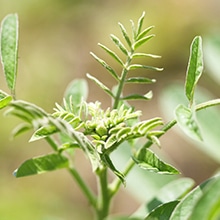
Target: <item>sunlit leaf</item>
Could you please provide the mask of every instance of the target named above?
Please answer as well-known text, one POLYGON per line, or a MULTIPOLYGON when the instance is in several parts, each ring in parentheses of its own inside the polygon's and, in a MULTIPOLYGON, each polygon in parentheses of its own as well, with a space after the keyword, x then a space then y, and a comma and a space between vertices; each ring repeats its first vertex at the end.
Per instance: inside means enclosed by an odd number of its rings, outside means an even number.
POLYGON ((175 113, 176 119, 178 124, 180 127, 187 135, 196 140, 200 140, 201 141, 203 140, 200 132, 199 127, 196 121, 195 114, 191 109, 183 105, 180 105, 176 108, 175 113))
POLYGON ((121 41, 120 42, 119 38, 112 34, 110 35, 112 40, 121 51, 122 51, 127 57, 129 53, 128 52, 128 51, 121 41))
POLYGON ((103 49, 112 57, 121 65, 124 66, 124 65, 123 61, 119 58, 117 54, 105 46, 99 43, 98 45, 103 49))
POLYGON ((63 168, 67 168, 69 166, 69 162, 68 159, 60 154, 57 154, 53 153, 55 154, 50 154, 38 157, 37 157, 27 160, 16 170, 14 172, 15 177, 23 177, 25 176, 39 174, 63 168))
POLYGON ((33 127, 29 124, 27 123, 23 123, 14 128, 12 132, 12 136, 15 137, 21 134, 21 133, 25 133, 24 132, 29 130, 33 127))
POLYGON ((87 77, 93 81, 102 89, 108 94, 112 97, 114 97, 114 96, 110 89, 101 82, 96 78, 87 73, 87 77))
POLYGON ((140 64, 131 64, 128 68, 128 70, 140 69, 140 68, 144 69, 148 69, 156 71, 162 71, 163 69, 164 68, 159 68, 151 66, 148 66, 140 64))
POLYGON ((152 91, 150 91, 144 95, 137 94, 133 94, 126 96, 121 99, 126 100, 139 100, 137 99, 142 100, 140 99, 144 100, 148 100, 152 99, 153 95, 152 91))
POLYGON ((151 79, 144 77, 133 77, 126 79, 126 83, 154 83, 157 81, 155 79, 151 79))
POLYGON ((132 44, 127 32, 124 26, 122 25, 124 24, 118 23, 121 30, 124 38, 129 46, 130 48, 132 44))
POLYGON ((172 212, 179 202, 180 201, 173 201, 171 202, 170 202, 162 204, 155 209, 145 218, 143 219, 146 220, 170 220, 170 215, 171 217, 172 212))
POLYGON ((46 125, 40 128, 36 131, 35 132, 32 136, 30 140, 30 142, 31 142, 44 138, 57 132, 58 132, 58 130, 56 126, 48 124, 49 125, 46 125))
POLYGON ((155 36, 155 35, 152 34, 152 35, 147 36, 139 39, 139 40, 135 42, 133 46, 134 50, 135 50, 142 45, 155 36))
POLYGON ((15 91, 16 78, 17 74, 17 70, 18 50, 18 18, 17 14, 8 14, 3 20, 1 26, 1 59, 6 80, 7 84, 13 95, 14 95, 15 91))
POLYGON ((135 162, 136 163, 142 168, 147 170, 150 171, 163 174, 179 174, 179 171, 175 168, 159 159, 151 150, 144 148, 140 150, 133 158, 135 162))
POLYGON ((139 40, 143 38, 143 36, 144 38, 146 34, 154 28, 154 26, 151 26, 145 29, 137 36, 136 40, 139 40))
POLYGON ((185 92, 188 99, 191 103, 193 102, 194 92, 196 85, 198 81, 202 74, 203 68, 203 58, 202 43, 202 39, 200 36, 196 36, 198 37, 195 37, 191 45, 190 52, 190 56, 187 71, 185 86, 185 92))
POLYGON ((110 73, 111 73, 112 76, 117 80, 119 80, 119 78, 117 74, 112 67, 108 65, 105 61, 96 56, 94 53, 90 52, 90 53, 103 67, 110 73))
POLYGON ((2 91, 0 89, 0 109, 4 108, 4 107, 8 106, 8 104, 12 101, 12 97, 8 95, 2 91))
POLYGON ((142 53, 135 53, 131 56, 134 58, 144 57, 157 58, 161 58, 161 56, 152 54, 142 53))
POLYGON ((138 20, 136 33, 138 37, 139 33, 140 34, 142 27, 145 15, 145 13, 144 11, 139 19, 138 20))

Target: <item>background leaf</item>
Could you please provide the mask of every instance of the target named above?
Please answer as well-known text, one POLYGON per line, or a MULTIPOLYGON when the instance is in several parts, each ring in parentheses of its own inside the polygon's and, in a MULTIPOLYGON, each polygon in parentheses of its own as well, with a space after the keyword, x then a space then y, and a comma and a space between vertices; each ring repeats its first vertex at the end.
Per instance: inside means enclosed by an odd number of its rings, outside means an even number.
POLYGON ((68 159, 60 154, 48 154, 50 155, 46 155, 39 157, 33 158, 25 161, 18 169, 14 171, 14 175, 17 177, 23 177, 25 176, 39 174, 54 170, 63 168, 67 168, 69 166, 69 162, 68 159))
POLYGON ((0 89, 0 109, 1 109, 5 107, 12 101, 12 97, 8 95, 2 91, 0 89))
POLYGON ((6 79, 7 84, 13 95, 14 93, 16 81, 17 69, 18 49, 18 18, 17 14, 10 14, 3 19, 1 29, 1 59, 3 66, 3 68, 6 79))
POLYGON ((196 140, 200 140, 201 141, 203 140, 201 134, 200 129, 199 131, 199 127, 197 124, 195 117, 195 113, 189 108, 183 105, 180 105, 176 108, 175 113, 176 119, 178 124, 180 127, 184 132, 186 134, 190 137, 196 140))
POLYGON ((79 110, 82 100, 86 100, 88 95, 88 88, 87 81, 83 79, 75 79, 77 80, 73 80, 67 87, 64 96, 68 104, 73 106, 69 106, 70 109, 73 109, 74 112, 73 113, 77 114, 79 110))
POLYGON ((202 39, 200 36, 196 36, 198 37, 195 37, 191 45, 190 52, 190 56, 187 71, 185 87, 185 92, 188 99, 192 104, 193 100, 193 99, 195 87, 198 81, 202 74, 203 68, 203 58, 202 43, 202 39))

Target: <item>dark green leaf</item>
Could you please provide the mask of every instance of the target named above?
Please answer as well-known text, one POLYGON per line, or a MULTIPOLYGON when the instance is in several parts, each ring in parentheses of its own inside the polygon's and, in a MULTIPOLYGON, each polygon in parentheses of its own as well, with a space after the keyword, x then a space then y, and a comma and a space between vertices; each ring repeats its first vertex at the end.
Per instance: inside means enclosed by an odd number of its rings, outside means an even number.
POLYGON ((158 71, 162 71, 163 69, 164 68, 160 68, 149 66, 138 64, 133 64, 129 66, 128 69, 129 70, 140 69, 140 68, 153 70, 158 71))
POLYGON ((119 78, 117 74, 113 69, 112 67, 108 65, 105 61, 96 56, 94 53, 90 52, 90 53, 103 67, 108 71, 110 72, 108 73, 111 73, 113 77, 117 80, 119 80, 119 78))
POLYGON ((121 51, 122 51, 127 57, 129 53, 128 52, 128 51, 121 41, 120 42, 119 38, 118 38, 114 35, 112 34, 110 35, 112 40, 121 51))
POLYGON ((12 97, 8 95, 2 91, 0 89, 0 109, 4 108, 4 107, 8 106, 8 104, 12 101, 12 97))
POLYGON ((78 80, 73 80, 68 86, 66 89, 64 96, 66 101, 68 105, 69 111, 71 112, 73 112, 69 110, 72 109, 74 114, 76 114, 77 115, 80 108, 80 107, 82 100, 86 100, 88 95, 88 86, 86 80, 82 79, 76 79, 78 80))
POLYGON ((196 121, 195 114, 191 109, 183 105, 179 105, 176 109, 175 111, 175 115, 177 122, 180 127, 187 135, 196 140, 198 140, 202 141, 202 138, 201 133, 198 126, 196 121))
POLYGON ((69 162, 67 158, 59 154, 49 154, 42 156, 33 158, 26 161, 16 170, 14 172, 15 177, 23 177, 25 176, 39 174, 63 168, 67 168, 69 166, 69 162))
POLYGON ((122 32, 123 36, 127 43, 130 48, 132 45, 131 41, 125 28, 120 22, 119 25, 119 26, 122 32))
POLYGON ((150 171, 163 174, 179 174, 179 171, 170 165, 164 162, 157 157, 151 150, 143 148, 143 149, 140 150, 133 158, 135 162, 136 163, 142 168, 147 170, 150 171))
POLYGON ((133 77, 126 79, 126 81, 124 82, 129 83, 154 83, 157 81, 155 79, 151 79, 144 77, 133 77))
POLYGON ((142 45, 155 36, 156 35, 150 35, 145 37, 144 37, 140 39, 134 43, 133 48, 135 50, 142 45))
POLYGON ((170 220, 170 217, 173 211, 179 202, 180 201, 174 201, 166 203, 165 203, 159 206, 150 213, 144 220, 170 220))
POLYGON ((196 36, 198 37, 195 37, 191 45, 190 51, 190 55, 189 60, 187 71, 185 86, 185 92, 187 97, 191 104, 192 102, 193 104, 194 91, 197 83, 202 74, 203 70, 203 60, 202 43, 202 39, 200 36, 196 36))
POLYGON ((103 49, 112 57, 121 65, 124 66, 124 65, 123 61, 119 58, 117 54, 105 46, 99 43, 98 45, 103 49))
POLYGON ((152 91, 148 92, 148 93, 144 95, 136 94, 129 95, 122 98, 124 100, 136 100, 140 99, 144 100, 148 100, 152 99, 153 95, 152 91))
POLYGON ((18 50, 18 18, 17 14, 9 14, 3 19, 1 29, 1 59, 3 66, 3 68, 6 79, 7 84, 13 95, 14 95, 15 86, 16 82, 17 70, 18 50))
POLYGON ((112 97, 114 98, 114 96, 110 89, 107 87, 101 82, 96 78, 87 73, 87 77, 93 81, 102 89, 108 94, 112 97))

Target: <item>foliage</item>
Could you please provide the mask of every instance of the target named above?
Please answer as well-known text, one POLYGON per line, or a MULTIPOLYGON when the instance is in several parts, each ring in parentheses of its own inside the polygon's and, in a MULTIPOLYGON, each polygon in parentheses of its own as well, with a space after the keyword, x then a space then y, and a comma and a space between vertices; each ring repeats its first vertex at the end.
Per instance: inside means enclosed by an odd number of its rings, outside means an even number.
MULTIPOLYGON (((175 110, 175 119, 166 123, 159 117, 144 120, 140 119, 142 112, 129 105, 127 101, 136 100, 151 100, 153 91, 148 91, 144 94, 137 94, 123 95, 124 87, 129 83, 155 83, 155 79, 127 75, 133 70, 143 69, 159 71, 163 69, 148 65, 137 63, 138 58, 142 57, 159 58, 159 56, 138 51, 142 46, 155 36, 149 33, 154 27, 143 28, 144 12, 136 24, 131 20, 132 37, 129 35, 125 27, 119 22, 119 26, 124 40, 124 44, 116 35, 110 35, 112 41, 123 55, 122 57, 104 45, 99 43, 100 48, 110 56, 121 68, 121 72, 116 72, 113 67, 93 53, 91 54, 97 62, 103 66, 106 70, 116 81, 116 85, 111 89, 94 76, 87 74, 88 78, 93 81, 105 92, 111 97, 113 105, 106 109, 102 109, 100 101, 87 102, 88 89, 86 80, 82 79, 74 80, 66 90, 62 104, 55 103, 54 113, 50 114, 39 107, 31 103, 15 98, 15 87, 17 74, 18 44, 18 17, 15 13, 4 17, 1 28, 1 59, 6 81, 12 95, 0 90, 0 109, 7 108, 6 115, 13 115, 24 121, 13 130, 13 135, 16 136, 32 128, 33 134, 30 141, 37 141, 44 138, 55 152, 26 160, 14 173, 15 177, 20 177, 42 173, 63 168, 67 169, 75 180, 90 203, 95 212, 97 219, 104 219, 109 216, 111 200, 118 191, 121 184, 126 184, 126 177, 135 164, 146 170, 160 174, 179 174, 178 170, 158 157, 150 148, 153 144, 160 146, 159 138, 176 124, 188 135, 202 142, 203 138, 196 117, 197 111, 220 104, 220 99, 207 101, 199 104, 195 103, 194 94, 198 81, 202 74, 203 66, 202 38, 198 36, 194 38, 191 47, 185 85, 185 94, 188 100, 188 105, 178 105, 175 110), (97 179, 97 195, 90 188, 89 183, 85 182, 74 165, 74 159, 72 154, 76 149, 81 149, 90 160, 93 172, 97 179), (112 153, 122 146, 123 143, 131 150, 128 163, 124 170, 119 170, 112 159, 112 153), (115 175, 115 179, 110 181, 108 173, 109 169, 115 175)), ((220 215, 219 204, 220 196, 218 192, 220 179, 217 175, 191 191, 193 185, 192 180, 182 178, 170 183, 160 190, 157 197, 146 203, 142 212, 138 211, 129 219, 217 219, 220 215)), ((129 217, 121 217, 115 219, 126 219, 129 217)))

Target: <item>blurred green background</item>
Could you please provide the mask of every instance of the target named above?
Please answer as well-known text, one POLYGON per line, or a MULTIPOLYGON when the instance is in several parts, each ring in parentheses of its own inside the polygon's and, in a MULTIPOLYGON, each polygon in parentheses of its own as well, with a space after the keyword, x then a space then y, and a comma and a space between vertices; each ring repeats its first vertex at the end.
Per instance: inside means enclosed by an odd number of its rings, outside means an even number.
MULTIPOLYGON (((203 37, 206 51, 205 56, 206 65, 205 72, 200 84, 211 91, 214 97, 219 95, 219 82, 215 74, 220 74, 218 65, 219 61, 216 57, 220 57, 215 45, 219 45, 220 23, 220 0, 214 0, 207 1, 191 0, 180 1, 174 0, 125 0, 113 0, 109 1, 97 0, 21 0, 17 1, 7 0, 0 0, 0 17, 1 21, 8 13, 18 13, 20 26, 19 55, 19 69, 17 85, 17 98, 33 102, 51 113, 55 102, 61 103, 64 90, 72 79, 84 77, 87 72, 96 76, 108 85, 112 85, 111 79, 101 67, 93 59, 89 54, 90 50, 106 60, 109 58, 97 47, 97 42, 113 47, 108 34, 113 33, 119 36, 119 29, 117 25, 119 21, 129 27, 129 19, 137 20, 143 11, 147 12, 144 26, 156 25, 152 32, 156 34, 155 38, 146 45, 146 52, 162 55, 162 59, 146 60, 147 64, 165 68, 162 73, 141 72, 141 74, 148 75, 157 79, 157 84, 148 87, 144 86, 129 86, 126 91, 132 90, 136 92, 151 89, 154 93, 154 99, 149 102, 136 102, 137 107, 142 109, 145 117, 164 116, 166 121, 166 115, 159 99, 163 94, 164 89, 178 81, 184 80, 189 53, 189 47, 194 36, 199 35, 203 37)), ((59 171, 38 176, 16 179, 12 175, 13 171, 24 159, 51 151, 43 141, 29 144, 27 143, 31 134, 27 134, 10 141, 10 132, 17 122, 14 118, 6 118, 0 114, 0 220, 7 220, 15 219, 50 220, 91 219, 91 213, 87 202, 73 181, 65 171, 59 171)), ((184 176, 192 177, 199 183, 214 173, 219 163, 196 148, 194 142, 189 142, 184 138, 174 131, 167 134, 166 138, 162 138, 162 148, 159 152, 171 160, 182 172, 184 176)), ((114 213, 118 212, 128 214, 136 209, 140 200, 131 196, 131 194, 123 189, 112 207, 114 213)), ((89 100, 93 101, 100 100, 105 108, 111 101, 94 84, 89 82, 90 89, 89 100)), ((94 182, 89 169, 84 163, 84 158, 79 154, 78 163, 85 174, 85 178, 89 181, 94 182)), ((7 91, 2 72, 0 69, 0 88, 7 91)))

